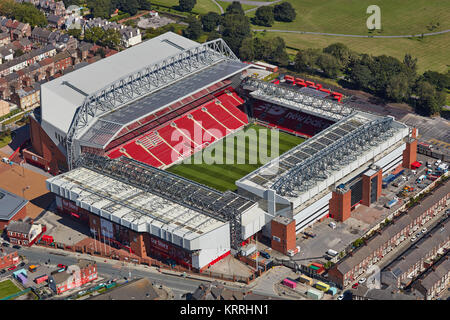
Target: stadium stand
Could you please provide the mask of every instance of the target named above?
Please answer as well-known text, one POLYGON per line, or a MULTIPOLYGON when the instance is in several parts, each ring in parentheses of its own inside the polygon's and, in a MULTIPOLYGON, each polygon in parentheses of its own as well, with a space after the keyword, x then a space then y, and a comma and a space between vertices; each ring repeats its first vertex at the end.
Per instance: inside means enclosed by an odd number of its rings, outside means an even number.
MULTIPOLYGON (((192 110, 192 105, 196 105, 195 95, 181 102, 187 104, 185 108, 179 108, 178 111, 189 110, 183 114, 179 115, 170 111, 171 107, 166 108, 161 112, 156 112, 154 117, 149 121, 160 123, 147 131, 145 125, 138 130, 131 131, 111 143, 115 147, 107 152, 107 156, 113 160, 123 155, 129 158, 140 161, 155 167, 164 168, 201 150, 211 143, 217 141, 248 124, 247 115, 238 108, 244 101, 229 87, 219 93, 212 96, 210 100, 192 110), (123 142, 125 137, 133 137, 130 140, 123 142), (118 146, 116 141, 122 142, 118 146)), ((130 131, 136 127, 126 126, 130 131)))
POLYGON ((270 125, 284 131, 309 137, 311 137, 333 124, 335 122, 298 111, 260 101, 254 103, 253 108, 253 116, 258 119, 269 124, 270 125))

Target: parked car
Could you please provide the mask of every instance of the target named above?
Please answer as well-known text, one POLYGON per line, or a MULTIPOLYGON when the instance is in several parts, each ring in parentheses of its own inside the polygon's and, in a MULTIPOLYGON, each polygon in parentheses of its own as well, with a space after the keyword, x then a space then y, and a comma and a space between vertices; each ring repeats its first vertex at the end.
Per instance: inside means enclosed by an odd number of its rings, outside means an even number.
POLYGON ((16 249, 21 249, 21 246, 19 245, 14 245, 13 248, 16 249))
POLYGON ((264 251, 260 251, 260 255, 264 258, 266 259, 270 259, 270 254, 264 251))
POLYGON ((8 268, 8 271, 11 271, 16 269, 18 267, 16 266, 12 266, 8 268))
POLYGON ((414 242, 416 239, 416 237, 414 236, 409 240, 412 242, 414 242))
POLYGON ((9 244, 4 242, 3 244, 2 242, 2 246, 7 247, 9 247, 9 244))
POLYGON ((63 264, 58 264, 58 266, 57 264, 58 268, 62 268, 67 269, 67 266, 63 264))
POLYGON ((359 285, 359 283, 355 283, 352 285, 352 289, 356 289, 359 285))
POLYGON ((422 233, 426 233, 427 232, 427 228, 424 227, 421 231, 422 233))
POLYGON ((6 272, 3 268, 0 272, 0 274, 4 274, 6 272))
POLYGON ((339 295, 337 299, 338 300, 343 300, 344 296, 345 295, 339 295))
POLYGON ((359 279, 358 283, 361 284, 365 283, 366 282, 366 278, 362 277, 364 278, 359 279))
POLYGON ((19 264, 19 267, 23 267, 25 264, 26 263, 22 262, 19 264))

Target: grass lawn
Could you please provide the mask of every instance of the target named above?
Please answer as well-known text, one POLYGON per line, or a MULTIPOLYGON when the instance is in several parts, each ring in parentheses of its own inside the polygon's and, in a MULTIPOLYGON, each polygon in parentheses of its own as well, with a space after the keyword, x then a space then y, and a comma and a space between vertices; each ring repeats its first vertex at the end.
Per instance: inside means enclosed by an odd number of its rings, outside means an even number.
MULTIPOLYGON (((369 34, 366 24, 366 20, 371 15, 366 13, 368 6, 373 5, 379 5, 381 13, 381 32, 374 32, 374 34, 389 35, 404 35, 426 33, 426 32, 446 30, 450 28, 450 2, 438 0, 412 0, 408 1, 402 0, 330 0, 326 1, 304 0, 288 0, 296 10, 297 14, 296 18, 292 23, 279 22, 275 22, 271 29, 293 30, 350 34, 360 34, 365 35, 369 34), (433 31, 429 28, 433 25, 437 26, 433 31)), ((262 28, 258 26, 253 26, 256 28, 262 28)))
MULTIPOLYGON (((450 33, 426 37, 422 39, 412 39, 408 38, 394 39, 366 38, 355 38, 313 35, 267 32, 264 37, 270 37, 281 36, 285 41, 287 46, 299 49, 314 48, 323 48, 333 43, 340 42, 359 53, 365 53, 373 55, 381 55, 383 54, 395 57, 401 61, 407 52, 418 59, 418 72, 421 73, 427 70, 431 70, 441 72, 446 72, 450 66, 450 33)), ((296 53, 293 51, 288 51, 288 53, 296 53)))
POLYGON ((6 280, 1 282, 0 283, 0 299, 21 291, 11 280, 6 280))
POLYGON ((0 148, 1 148, 9 144, 12 140, 11 136, 6 136, 4 137, 0 137, 0 148))
MULTIPOLYGON (((235 181, 255 170, 262 165, 262 160, 259 156, 259 147, 267 147, 269 157, 272 157, 271 150, 271 142, 272 130, 268 129, 267 136, 267 140, 263 139, 260 140, 260 133, 267 128, 255 125, 250 125, 237 133, 231 138, 235 141, 234 146, 234 160, 231 164, 227 164, 225 153, 217 158, 222 160, 222 164, 217 163, 207 164, 209 163, 192 164, 182 163, 168 168, 167 171, 171 172, 221 191, 232 190, 236 190, 235 181), (253 129, 256 134, 257 141, 246 138, 244 146, 237 137, 243 137, 245 132, 249 136, 253 129), (250 157, 254 154, 256 158, 250 157)), ((279 131, 279 154, 283 153, 304 141, 304 139, 285 133, 279 131)), ((205 154, 214 156, 219 146, 225 147, 229 137, 216 144, 206 148, 186 160, 193 162, 201 154, 203 160, 205 154)))
MULTIPOLYGON (((196 4, 192 12, 198 14, 204 14, 210 12, 210 11, 215 12, 220 14, 220 10, 217 5, 212 2, 214 1, 208 0, 197 0, 196 4)), ((160 5, 170 7, 173 9, 179 5, 179 0, 152 0, 151 3, 154 6, 160 5)))

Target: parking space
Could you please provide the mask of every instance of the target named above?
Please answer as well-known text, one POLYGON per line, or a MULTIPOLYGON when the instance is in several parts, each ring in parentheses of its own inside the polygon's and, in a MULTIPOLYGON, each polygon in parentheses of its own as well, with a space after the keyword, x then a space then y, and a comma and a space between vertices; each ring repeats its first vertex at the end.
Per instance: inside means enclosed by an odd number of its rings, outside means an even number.
POLYGON ((84 225, 73 220, 66 216, 57 214, 53 212, 53 204, 51 210, 48 210, 35 221, 38 223, 46 224, 47 228, 46 234, 52 236, 55 242, 63 243, 67 245, 74 245, 81 241, 89 236, 89 230, 88 226, 84 225))
POLYGON ((297 238, 297 245, 301 248, 300 253, 296 254, 292 259, 301 264, 306 264, 310 262, 326 262, 326 252, 330 249, 340 252, 346 248, 352 242, 361 237, 368 225, 351 218, 350 218, 343 223, 337 223, 335 229, 332 229, 328 224, 335 220, 329 218, 316 224, 311 228, 304 230, 309 233, 313 233, 317 236, 313 238, 304 239, 300 234, 297 238))

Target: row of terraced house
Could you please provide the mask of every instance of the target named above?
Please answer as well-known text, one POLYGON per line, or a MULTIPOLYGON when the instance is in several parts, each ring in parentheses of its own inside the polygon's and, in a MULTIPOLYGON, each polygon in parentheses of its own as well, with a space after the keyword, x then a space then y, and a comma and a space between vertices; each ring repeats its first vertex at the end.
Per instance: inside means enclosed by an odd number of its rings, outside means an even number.
POLYGON ((404 288, 410 284, 414 279, 432 265, 434 260, 438 257, 444 255, 448 250, 450 243, 450 219, 447 218, 445 222, 437 226, 418 241, 382 271, 381 276, 382 283, 394 286, 398 288, 404 288))
POLYGON ((344 287, 350 284, 363 274, 373 265, 383 258, 387 254, 401 243, 407 240, 412 234, 418 230, 429 220, 433 217, 444 212, 444 208, 448 206, 450 201, 450 183, 448 182, 436 189, 427 197, 401 217, 395 218, 392 223, 380 231, 370 239, 361 247, 350 253, 349 256, 340 261, 331 268, 328 272, 329 279, 344 287))

